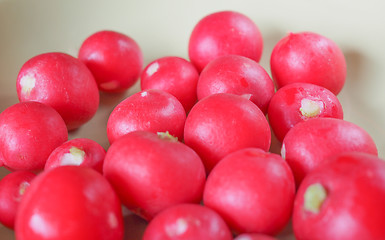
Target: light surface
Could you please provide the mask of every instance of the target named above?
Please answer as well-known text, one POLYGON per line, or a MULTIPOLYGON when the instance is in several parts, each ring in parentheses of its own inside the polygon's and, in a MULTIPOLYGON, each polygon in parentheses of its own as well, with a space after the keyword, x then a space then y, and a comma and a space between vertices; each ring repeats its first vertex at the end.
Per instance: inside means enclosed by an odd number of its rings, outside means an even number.
MULTIPOLYGON (((18 101, 16 91, 16 80, 18 72, 24 62, 36 55, 44 52, 61 51, 75 56, 83 40, 94 32, 107 29, 119 31, 128 35, 137 41, 143 52, 145 66, 157 58, 167 56, 179 56, 187 59, 187 49, 189 36, 195 24, 203 17, 212 12, 224 10, 232 10, 240 12, 251 18, 259 27, 264 39, 264 49, 260 63, 270 73, 269 62, 270 54, 275 44, 289 32, 312 31, 330 38, 340 46, 346 58, 348 72, 346 85, 338 96, 344 109, 344 119, 363 127, 375 140, 381 158, 385 158, 385 49, 385 18, 383 14, 385 2, 372 0, 367 1, 329 0, 320 1, 298 0, 287 1, 283 0, 264 1, 254 0, 231 1, 227 0, 194 1, 172 0, 114 0, 110 1, 100 0, 0 0, 0 112, 18 101)), ((110 112, 121 100, 139 90, 139 81, 133 88, 123 94, 117 95, 101 94, 101 103, 98 112, 92 120, 75 132, 70 133, 70 138, 85 137, 93 139, 107 149, 106 123, 110 112)), ((126 219, 128 233, 135 235, 140 239, 140 232, 144 226, 144 222, 129 215, 126 219)), ((0 226, 0 240, 14 239, 13 232, 0 226)), ((285 231, 279 239, 292 239, 285 231)), ((274 145, 271 151, 279 153, 279 145, 274 145)), ((7 171, 0 169, 0 179, 7 171)))

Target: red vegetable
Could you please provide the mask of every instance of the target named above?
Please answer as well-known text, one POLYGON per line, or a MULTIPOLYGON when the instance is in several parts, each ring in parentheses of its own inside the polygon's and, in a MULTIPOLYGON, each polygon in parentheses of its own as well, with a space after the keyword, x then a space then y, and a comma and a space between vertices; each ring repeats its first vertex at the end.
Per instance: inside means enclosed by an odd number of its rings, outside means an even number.
POLYGON ((17 78, 17 93, 20 101, 38 101, 53 107, 63 118, 69 130, 75 129, 86 123, 93 117, 97 110, 99 105, 99 92, 94 78, 86 66, 79 60, 67 54, 63 53, 54 52, 41 54, 34 57, 27 61, 21 68, 17 78))
POLYGON ((186 120, 184 131, 184 139, 185 143, 197 152, 205 165, 207 171, 209 171, 226 155, 237 150, 248 147, 255 147, 260 148, 266 151, 269 149, 271 141, 271 134, 268 122, 261 110, 254 104, 246 98, 236 95, 228 93, 218 93, 207 97, 199 101, 191 110, 186 120))
POLYGON ((75 166, 62 166, 51 170, 43 172, 34 179, 21 201, 16 219, 15 230, 16 238, 20 240, 43 240, 47 239, 63 240, 74 239, 112 240, 123 239, 123 220, 120 202, 112 188, 106 179, 99 173, 93 169, 75 166))
POLYGON ((14 227, 17 209, 18 209, 20 202, 26 190, 36 175, 29 171, 16 171, 8 174, 0 180, 0 223, 9 228, 13 229, 14 227))
POLYGON ((197 92, 199 100, 207 96, 217 93, 232 93, 240 95, 250 95, 250 100, 256 104, 264 113, 267 113, 267 108, 272 97, 275 91, 273 82, 265 69, 256 62, 246 57, 235 55, 226 55, 215 59, 212 61, 204 68, 199 77, 197 88, 197 92))
POLYGON ((205 172, 204 167, 198 155, 191 149, 170 135, 162 133, 158 134, 145 131, 134 131, 116 140, 107 151, 104 163, 103 170, 105 176, 111 183, 125 206, 132 211, 146 220, 150 220, 157 214, 168 207, 181 203, 197 203, 201 200, 205 179, 205 172))
POLYGON ((185 111, 188 112, 197 101, 197 85, 199 74, 192 63, 180 57, 169 56, 157 59, 146 66, 141 75, 141 90, 156 89, 168 92, 175 96, 181 103, 184 107, 185 111))
POLYGON ((234 238, 234 240, 278 240, 278 239, 273 237, 269 235, 254 233, 243 233, 234 238))
POLYGON ((368 239, 385 239, 385 205, 383 204, 385 200, 385 162, 375 156, 363 153, 352 152, 354 153, 342 154, 332 157, 324 164, 308 174, 298 190, 295 201, 293 217, 293 228, 297 240, 305 240, 309 239, 316 240, 326 239, 335 240, 368 239))
POLYGON ((337 97, 327 89, 317 85, 306 83, 294 83, 285 86, 278 90, 271 99, 268 110, 268 114, 270 125, 278 140, 282 142, 285 135, 292 127, 298 123, 312 118, 325 117, 331 117, 343 119, 343 111, 342 106, 337 97))
POLYGON ((116 106, 108 118, 107 127, 107 135, 110 143, 112 143, 118 138, 130 132, 138 130, 143 130, 150 131, 155 133, 168 131, 170 134, 179 139, 183 139, 183 130, 186 118, 186 113, 181 103, 171 94, 161 90, 149 89, 151 90, 145 90, 132 95, 121 102, 116 106))
POLYGON ((304 177, 329 157, 342 152, 355 151, 363 152, 375 155, 378 155, 376 144, 368 133, 360 127, 350 122, 344 120, 333 118, 315 118, 297 124, 288 132, 283 141, 281 153, 282 157, 288 162, 293 172, 298 186, 304 177))
POLYGON ((223 158, 213 169, 208 177, 204 190, 203 201, 204 205, 211 208, 220 214, 230 227, 237 233, 246 233, 251 232, 269 234, 276 234, 286 226, 291 216, 292 209, 295 193, 295 182, 291 171, 288 165, 279 155, 266 152, 260 149, 254 148, 247 148, 232 153, 223 158))
POLYGON ((275 46, 270 57, 270 63, 272 76, 278 89, 290 83, 300 82, 311 83, 322 86, 328 89, 336 95, 340 92, 344 85, 346 76, 346 62, 342 51, 333 41, 321 35, 310 32, 302 32, 298 33, 290 33, 279 41, 275 46))
POLYGON ((88 37, 82 44, 79 50, 78 57, 90 70, 94 76, 100 90, 107 92, 121 92, 126 90, 136 83, 140 75, 143 64, 143 58, 141 50, 135 40, 120 32, 103 30, 95 33, 88 37))
POLYGON ((45 165, 45 170, 55 168, 59 166, 67 165, 71 165, 84 166, 93 168, 102 174, 103 163, 106 152, 103 147, 96 142, 90 139, 86 138, 75 138, 64 143, 55 149, 50 155, 45 165))
POLYGON ((224 221, 216 212, 209 208, 198 204, 179 204, 168 208, 157 215, 148 225, 144 233, 143 240, 194 240, 198 239, 213 240, 232 240, 232 236, 228 227, 224 221))
POLYGON ((0 166, 5 166, 10 169, 15 170, 39 170, 43 169, 47 159, 53 150, 69 139, 65 123, 61 117, 54 109, 47 105, 37 102, 23 102, 17 103, 9 107, 0 114, 0 166))
POLYGON ((258 62, 260 59, 262 54, 263 42, 262 36, 256 24, 248 17, 240 13, 232 11, 222 11, 210 14, 200 20, 195 26, 190 36, 188 47, 188 52, 191 62, 195 65, 199 72, 211 61, 220 56, 231 54, 244 56, 252 59, 258 62))

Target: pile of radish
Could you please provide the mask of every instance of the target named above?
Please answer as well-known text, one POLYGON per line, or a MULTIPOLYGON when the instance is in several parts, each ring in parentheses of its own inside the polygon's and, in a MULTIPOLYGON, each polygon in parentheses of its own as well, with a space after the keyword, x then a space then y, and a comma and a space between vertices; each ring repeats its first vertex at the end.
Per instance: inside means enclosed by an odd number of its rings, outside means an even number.
POLYGON ((347 66, 342 51, 332 40, 313 32, 289 33, 276 43, 270 57, 270 74, 259 63, 263 49, 262 35, 254 22, 243 14, 232 11, 221 11, 203 17, 192 30, 188 46, 188 60, 177 56, 164 56, 144 66, 140 44, 125 34, 113 31, 99 31, 85 39, 76 57, 60 52, 43 53, 28 60, 21 68, 16 81, 16 90, 20 102, 10 106, 0 114, 0 165, 12 171, 0 181, 0 223, 14 230, 17 240, 103 239, 107 240, 132 239, 125 234, 122 206, 148 222, 143 235, 143 240, 190 240, 194 239, 223 240, 266 240, 277 239, 280 232, 290 224, 297 240, 352 239, 385 239, 385 162, 379 158, 375 142, 363 128, 343 119, 343 108, 337 96, 345 84, 347 66), (105 149, 92 139, 84 138, 69 139, 68 132, 80 128, 94 116, 99 106, 99 90, 112 94, 124 92, 131 88, 139 80, 141 90, 126 98, 113 108, 106 124, 109 147, 105 149), (269 152, 273 135, 281 144, 281 154, 269 152))

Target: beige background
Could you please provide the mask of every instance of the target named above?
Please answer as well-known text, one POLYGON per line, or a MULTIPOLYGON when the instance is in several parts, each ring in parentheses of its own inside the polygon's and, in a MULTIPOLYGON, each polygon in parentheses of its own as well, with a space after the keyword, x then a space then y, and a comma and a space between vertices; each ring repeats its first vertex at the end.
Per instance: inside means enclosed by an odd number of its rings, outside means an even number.
MULTIPOLYGON (((377 144, 381 158, 385 158, 385 110, 385 82, 385 18, 383 14, 384 4, 380 1, 371 0, 367 1, 329 0, 318 1, 312 0, 274 1, 244 0, 230 1, 134 0, 121 1, 93 0, 0 0, 0 111, 17 102, 15 83, 18 72, 23 63, 32 57, 43 52, 62 51, 76 56, 79 46, 86 37, 99 30, 108 29, 123 32, 136 40, 143 50, 145 65, 156 58, 172 55, 187 58, 187 48, 189 36, 194 26, 201 18, 210 13, 222 10, 235 10, 247 15, 258 25, 264 38, 264 50, 260 64, 269 71, 269 58, 274 44, 288 32, 314 31, 332 39, 340 46, 346 57, 348 69, 347 81, 343 90, 338 96, 344 108, 345 119, 359 125, 369 132, 377 144)), ((108 115, 116 104, 127 96, 139 90, 139 85, 137 84, 124 94, 116 95, 102 94, 100 108, 95 117, 88 123, 77 131, 70 134, 70 138, 79 137, 87 137, 95 140, 108 149, 105 127, 108 115)), ((145 223, 129 214, 126 218, 127 230, 127 239, 139 239, 145 223)), ((14 239, 13 232, 0 226, 0 239, 14 239)), ((287 228, 279 239, 290 239, 287 228)), ((273 145, 272 151, 278 151, 280 145, 273 145)), ((3 168, 0 172, 0 177, 7 173, 3 168)))

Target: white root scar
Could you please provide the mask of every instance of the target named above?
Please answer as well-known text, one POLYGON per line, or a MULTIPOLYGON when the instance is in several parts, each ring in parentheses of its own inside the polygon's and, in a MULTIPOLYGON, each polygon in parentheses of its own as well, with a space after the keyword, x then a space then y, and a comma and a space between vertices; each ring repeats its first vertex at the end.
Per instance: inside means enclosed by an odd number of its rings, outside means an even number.
POLYGON ((146 73, 148 76, 151 76, 158 71, 159 67, 159 66, 158 62, 155 62, 153 63, 147 68, 146 73))
POLYGON ((34 77, 28 75, 24 75, 20 80, 21 91, 23 93, 21 94, 30 95, 31 91, 34 89, 36 80, 34 77))
POLYGON ((76 165, 78 166, 82 164, 84 160, 85 154, 85 152, 84 151, 80 149, 75 147, 71 147, 69 151, 69 153, 65 153, 62 158, 61 161, 61 165, 76 165))

